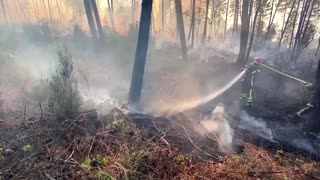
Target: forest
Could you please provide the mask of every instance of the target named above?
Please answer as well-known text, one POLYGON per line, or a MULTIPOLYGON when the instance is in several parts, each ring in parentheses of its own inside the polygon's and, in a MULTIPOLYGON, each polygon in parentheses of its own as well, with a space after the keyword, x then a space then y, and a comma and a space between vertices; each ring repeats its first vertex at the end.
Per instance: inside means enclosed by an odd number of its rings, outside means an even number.
POLYGON ((183 180, 222 179, 320 179, 320 0, 0 0, 0 179, 98 179, 102 180, 125 179, 179 179, 183 180))

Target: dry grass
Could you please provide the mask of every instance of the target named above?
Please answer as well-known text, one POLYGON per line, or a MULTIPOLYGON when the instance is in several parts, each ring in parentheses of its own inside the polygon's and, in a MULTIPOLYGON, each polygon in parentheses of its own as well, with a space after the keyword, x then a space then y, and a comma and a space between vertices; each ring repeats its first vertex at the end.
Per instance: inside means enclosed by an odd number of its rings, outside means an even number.
MULTIPOLYGON (((312 179, 320 178, 320 164, 307 158, 281 151, 271 152, 251 144, 245 144, 245 150, 242 154, 225 156, 220 161, 206 160, 199 161, 191 154, 184 154, 175 144, 171 138, 167 138, 163 132, 149 134, 148 129, 138 128, 129 117, 116 108, 106 117, 101 117, 105 124, 99 128, 90 120, 91 112, 84 113, 72 120, 66 120, 61 123, 54 121, 41 121, 37 119, 31 123, 26 123, 14 128, 0 130, 0 145, 3 151, 9 148, 15 151, 12 156, 2 156, 0 162, 0 178, 23 179, 23 178, 34 179, 146 179, 262 179, 312 179)), ((185 146, 192 146, 192 144, 185 144, 185 146)))

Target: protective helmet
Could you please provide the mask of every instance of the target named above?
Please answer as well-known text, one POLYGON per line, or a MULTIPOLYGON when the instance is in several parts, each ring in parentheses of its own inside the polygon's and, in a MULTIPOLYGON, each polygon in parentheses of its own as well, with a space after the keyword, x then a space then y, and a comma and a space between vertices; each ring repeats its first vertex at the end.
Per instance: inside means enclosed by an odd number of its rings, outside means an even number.
POLYGON ((254 60, 255 65, 256 64, 260 64, 263 63, 263 58, 261 57, 255 57, 254 60))

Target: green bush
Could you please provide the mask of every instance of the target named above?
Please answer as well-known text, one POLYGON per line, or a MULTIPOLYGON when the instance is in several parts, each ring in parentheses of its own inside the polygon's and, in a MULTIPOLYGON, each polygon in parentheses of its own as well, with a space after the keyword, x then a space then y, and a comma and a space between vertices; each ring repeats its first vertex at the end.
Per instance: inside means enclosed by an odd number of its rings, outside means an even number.
POLYGON ((54 71, 49 78, 49 95, 47 107, 49 112, 53 113, 56 116, 57 120, 73 119, 79 114, 79 110, 81 102, 81 98, 78 91, 77 82, 74 73, 73 63, 72 60, 72 56, 68 50, 65 47, 63 50, 59 50, 58 53, 59 63, 54 71))

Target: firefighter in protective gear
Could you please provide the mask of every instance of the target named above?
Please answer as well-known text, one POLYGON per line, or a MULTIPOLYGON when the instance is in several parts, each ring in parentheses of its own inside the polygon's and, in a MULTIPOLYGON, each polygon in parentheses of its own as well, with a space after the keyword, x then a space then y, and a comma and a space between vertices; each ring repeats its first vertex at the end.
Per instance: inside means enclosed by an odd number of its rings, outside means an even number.
POLYGON ((241 103, 243 107, 245 107, 246 110, 252 110, 253 104, 253 91, 255 83, 256 75, 260 72, 259 67, 259 66, 263 61, 264 60, 260 57, 256 57, 253 62, 246 67, 246 71, 243 77, 242 82, 242 86, 241 103))

